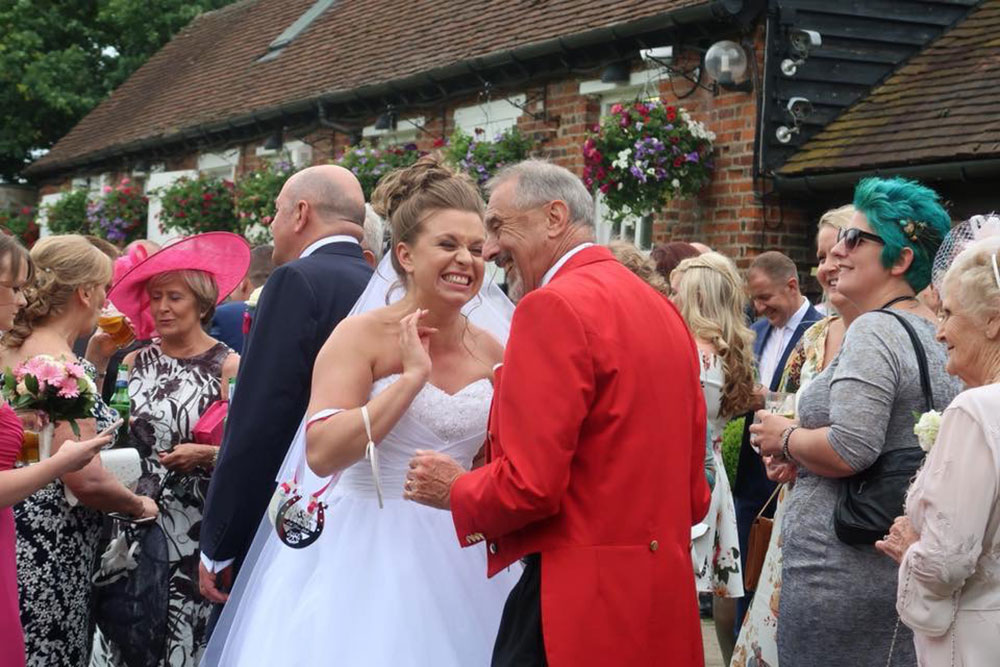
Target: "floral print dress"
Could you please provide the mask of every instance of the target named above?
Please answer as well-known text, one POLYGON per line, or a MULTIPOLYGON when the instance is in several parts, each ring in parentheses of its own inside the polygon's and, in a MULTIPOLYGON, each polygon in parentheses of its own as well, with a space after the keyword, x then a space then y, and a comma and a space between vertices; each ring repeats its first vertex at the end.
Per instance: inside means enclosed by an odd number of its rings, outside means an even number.
POLYGON ((728 417, 719 414, 725 377, 721 358, 703 349, 700 353, 700 379, 705 398, 707 418, 707 431, 716 472, 708 514, 693 530, 692 556, 694 564, 698 592, 711 592, 720 597, 742 597, 744 593, 734 500, 724 468, 721 449, 723 432, 728 417))
MULTIPOLYGON (((129 375, 132 423, 130 433, 130 446, 137 448, 142 461, 143 477, 139 486, 157 488, 167 479, 159 500, 160 515, 157 521, 166 536, 169 562, 169 595, 166 646, 160 665, 172 667, 192 667, 198 664, 207 641, 206 630, 211 604, 200 596, 198 589, 199 535, 205 500, 210 480, 210 470, 200 470, 188 474, 172 473, 162 466, 157 453, 168 451, 178 444, 193 442, 193 428, 210 405, 221 398, 221 372, 223 363, 233 350, 219 342, 204 353, 188 358, 173 358, 163 353, 159 345, 154 343, 139 351, 129 375)), ((123 664, 113 643, 98 634, 92 667, 123 664)))
MULTIPOLYGON (((91 614, 93 595, 92 577, 97 561, 102 528, 102 513, 81 505, 72 506, 66 501, 64 483, 57 479, 14 507, 17 538, 17 558, 21 621, 23 626, 28 667, 85 667, 89 664, 94 626, 91 614)), ((92 412, 98 432, 116 422, 119 415, 99 398, 92 412)), ((80 360, 87 374, 94 380, 96 370, 88 361, 80 360)))
MULTIPOLYGON (((739 635, 730 667, 778 667, 777 635, 778 612, 781 588, 782 554, 782 524, 790 487, 784 484, 779 491, 772 532, 757 588, 739 635)), ((830 316, 816 323, 805 332, 797 346, 790 355, 779 388, 781 392, 798 392, 810 382, 827 364, 825 349, 829 326, 838 316, 830 316)))

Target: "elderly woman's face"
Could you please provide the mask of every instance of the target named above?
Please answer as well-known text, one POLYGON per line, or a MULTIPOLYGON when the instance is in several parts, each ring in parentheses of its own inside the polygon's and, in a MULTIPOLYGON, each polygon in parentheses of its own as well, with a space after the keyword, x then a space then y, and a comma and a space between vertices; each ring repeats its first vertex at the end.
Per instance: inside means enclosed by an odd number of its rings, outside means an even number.
POLYGON ((984 332, 983 324, 975 321, 966 311, 957 296, 957 288, 946 284, 938 316, 937 339, 946 345, 948 354, 947 372, 958 377, 968 386, 978 386, 984 383, 983 372, 989 372, 983 352, 994 347, 996 343, 988 339, 984 332))
MULTIPOLYGON (((891 273, 882 265, 881 256, 884 245, 873 239, 863 236, 858 238, 856 245, 851 249, 846 239, 836 242, 829 253, 837 269, 837 278, 836 289, 846 299, 855 303, 864 304, 866 295, 887 282, 891 273)), ((853 228, 869 235, 878 236, 868 222, 865 215, 859 211, 855 213, 849 226, 839 231, 841 237, 853 228)))
POLYGON ((187 334, 195 328, 201 326, 201 313, 194 293, 180 276, 171 276, 170 278, 160 281, 148 288, 150 299, 150 310, 157 332, 163 337, 168 337, 187 334))

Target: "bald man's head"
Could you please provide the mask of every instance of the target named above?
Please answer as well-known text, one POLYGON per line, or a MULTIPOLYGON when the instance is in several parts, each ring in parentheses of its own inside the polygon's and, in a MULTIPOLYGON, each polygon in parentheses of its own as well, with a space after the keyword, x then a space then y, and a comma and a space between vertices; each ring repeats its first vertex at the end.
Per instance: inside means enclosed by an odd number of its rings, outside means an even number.
POLYGON ((273 260, 276 266, 298 258, 304 249, 321 238, 342 234, 361 239, 365 215, 363 191, 356 177, 349 170, 333 165, 321 165, 304 169, 291 176, 286 182, 276 200, 276 211, 270 225, 274 239, 273 260))
POLYGON ((352 172, 342 167, 333 165, 320 165, 303 169, 290 177, 285 186, 289 197, 294 201, 303 200, 308 202, 322 222, 346 221, 363 227, 365 215, 363 191, 359 182, 352 172))

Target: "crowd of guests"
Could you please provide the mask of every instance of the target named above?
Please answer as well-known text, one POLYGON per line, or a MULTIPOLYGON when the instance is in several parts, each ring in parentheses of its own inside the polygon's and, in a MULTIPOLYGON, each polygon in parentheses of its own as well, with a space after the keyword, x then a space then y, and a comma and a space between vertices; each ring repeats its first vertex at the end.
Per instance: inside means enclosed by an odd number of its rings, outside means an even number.
MULTIPOLYGON (((711 499, 690 530, 693 587, 712 599, 712 617, 727 665, 983 665, 1000 663, 1000 438, 1000 219, 979 220, 967 243, 946 243, 953 224, 935 192, 911 180, 870 178, 858 183, 852 202, 821 215, 815 239, 816 279, 824 295, 815 305, 803 295, 797 264, 777 250, 757 255, 744 275, 729 258, 701 244, 666 242, 645 255, 626 242, 609 245, 617 260, 675 306, 693 339, 705 408, 702 468, 711 499), (722 449, 725 426, 745 417, 735 470, 727 471, 722 449), (914 416, 943 412, 935 445, 918 442, 914 416), (866 487, 877 490, 875 521, 856 503, 866 487), (773 519, 769 541, 750 543, 760 519, 773 519)), ((43 428, 42 416, 0 406, 0 666, 198 665, 237 570, 244 566, 284 454, 269 444, 292 442, 309 401, 313 361, 334 358, 346 369, 406 311, 408 299, 346 343, 330 333, 351 312, 386 249, 386 222, 367 206, 353 176, 334 167, 313 167, 292 177, 277 201, 273 245, 251 248, 237 235, 211 232, 160 246, 144 240, 122 249, 78 235, 48 236, 28 250, 0 234, 0 370, 40 355, 79 360, 102 393, 76 436, 64 422, 55 424, 53 456, 34 465, 14 467, 24 431, 43 428), (136 571, 161 578, 158 601, 141 624, 113 618, 114 596, 141 595, 126 586, 136 555, 115 556, 120 541, 139 542, 146 559, 162 544, 161 567, 136 571), (142 469, 137 485, 122 480, 95 454, 111 445, 117 413, 109 406, 123 365, 130 405, 126 435, 115 447, 135 449, 142 469), (124 345, 95 326, 110 304, 130 321, 135 340, 124 345), (222 405, 232 407, 222 440, 204 437, 203 419, 222 405), (257 311, 257 297, 266 282, 270 296, 257 311)), ((409 289, 429 280, 407 250, 424 233, 422 198, 436 196, 467 217, 454 227, 474 237, 491 224, 476 191, 425 164, 425 194, 387 194, 376 207, 389 216, 393 268, 409 289)), ((420 366, 418 312, 406 320, 414 345, 395 361, 395 332, 360 366, 384 366, 385 373, 420 366)), ((506 270, 513 299, 529 277, 502 251, 492 258, 506 270)), ((479 338, 470 358, 502 359, 502 348, 479 338)), ((314 471, 343 469, 335 453, 308 460, 314 471)), ((467 297, 457 295, 448 322, 458 327, 467 297)), ((343 420, 318 421, 314 433, 335 432, 343 420)), ((551 176, 543 167, 522 172, 551 176)))

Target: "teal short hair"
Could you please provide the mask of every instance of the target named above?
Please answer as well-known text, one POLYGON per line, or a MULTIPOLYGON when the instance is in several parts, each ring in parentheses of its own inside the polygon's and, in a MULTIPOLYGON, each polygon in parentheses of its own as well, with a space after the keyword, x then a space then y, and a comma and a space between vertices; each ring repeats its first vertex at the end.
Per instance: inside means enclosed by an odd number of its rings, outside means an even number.
POLYGON ((904 247, 910 248, 913 252, 913 261, 903 278, 917 293, 930 285, 932 268, 935 254, 951 227, 950 217, 944 209, 936 192, 918 182, 898 177, 888 178, 865 178, 856 185, 853 204, 860 213, 864 214, 870 226, 885 242, 881 257, 883 266, 888 269, 898 260, 904 247), (903 230, 911 221, 915 224, 912 233, 903 230))

